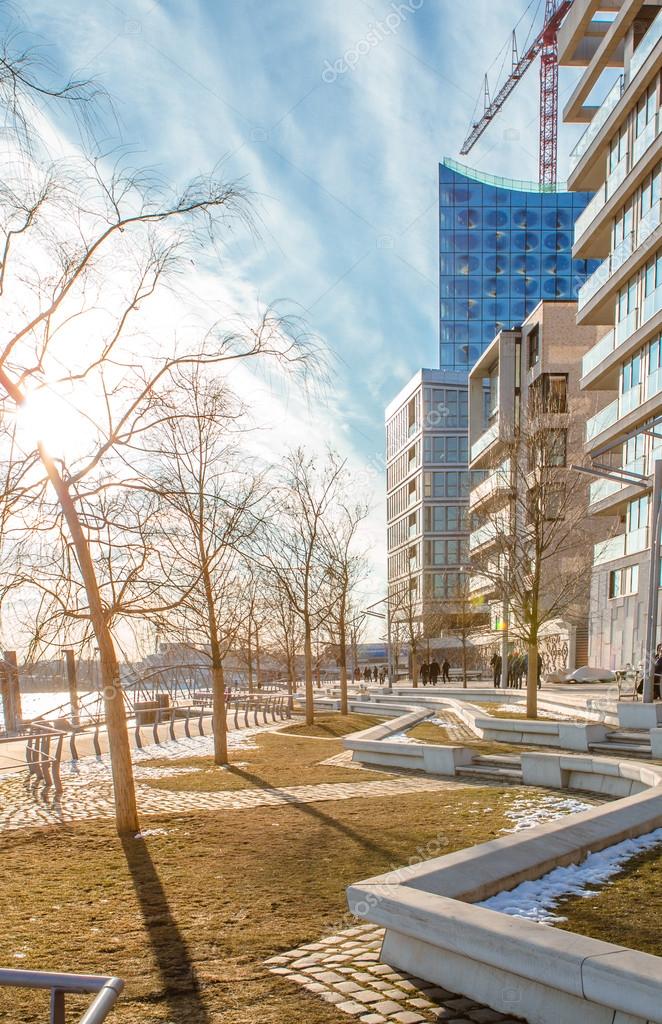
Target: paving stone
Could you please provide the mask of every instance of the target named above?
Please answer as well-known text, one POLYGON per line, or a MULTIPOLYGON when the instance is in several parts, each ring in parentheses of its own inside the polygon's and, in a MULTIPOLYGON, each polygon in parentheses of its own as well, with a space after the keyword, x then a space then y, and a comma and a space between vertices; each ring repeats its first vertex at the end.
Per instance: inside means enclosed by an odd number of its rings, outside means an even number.
POLYGON ((365 989, 361 991, 353 994, 355 998, 363 1003, 376 1003, 382 999, 381 993, 376 992, 365 989))
POLYGON ((423 998, 408 999, 408 1004, 415 1007, 419 1009, 424 1009, 435 1006, 430 1000, 423 998))
POLYGON ((320 993, 321 998, 329 1003, 336 1004, 344 1001, 345 997, 342 993, 329 991, 323 992, 325 993, 320 993))
POLYGON ((365 1007, 360 1003, 353 1001, 347 1001, 336 1004, 336 1008, 347 1014, 357 1016, 364 1013, 365 1007))
POLYGON ((316 975, 317 979, 322 982, 326 984, 333 984, 344 980, 343 975, 332 971, 325 971, 324 973, 316 975))
POLYGON ((459 998, 457 993, 453 993, 441 987, 435 986, 426 990, 426 995, 430 998, 442 1002, 447 1000, 459 998))
POLYGON ((361 1024, 384 1024, 388 1019, 379 1014, 375 1014, 371 1013, 360 1018, 361 1024))
POLYGON ((402 1005, 391 1000, 386 1000, 376 1003, 375 1009, 380 1013, 389 1015, 403 1010, 402 1005))
POLYGON ((478 1008, 479 1005, 475 1001, 465 997, 459 997, 447 1001, 448 1007, 459 1011, 467 1011, 471 1009, 478 1008))
POLYGON ((402 999, 406 998, 403 990, 399 988, 391 987, 383 990, 383 994, 388 997, 392 999, 402 999))
POLYGON ((360 986, 354 982, 348 981, 342 981, 334 986, 340 991, 347 994, 361 991, 360 990, 360 986))
POLYGON ((469 1011, 468 1016, 478 1024, 495 1024, 495 1022, 502 1022, 504 1019, 504 1015, 491 1009, 485 1008, 481 1008, 469 1011))
POLYGON ((420 1024, 420 1022, 425 1022, 425 1018, 416 1013, 408 1011, 394 1014, 392 1019, 400 1024, 420 1024))

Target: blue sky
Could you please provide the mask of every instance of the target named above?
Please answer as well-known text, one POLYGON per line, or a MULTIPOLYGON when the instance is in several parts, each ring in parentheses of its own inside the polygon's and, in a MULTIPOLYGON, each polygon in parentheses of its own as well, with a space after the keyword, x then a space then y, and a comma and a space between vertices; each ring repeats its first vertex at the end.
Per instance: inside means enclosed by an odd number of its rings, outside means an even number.
MULTIPOLYGON (((335 365, 334 394, 306 409, 294 399, 276 414, 294 421, 282 429, 283 444, 304 432, 318 442, 327 437, 348 455, 357 473, 357 490, 375 499, 371 524, 375 563, 383 568, 383 408, 418 367, 437 365, 437 164, 445 154, 456 158, 486 72, 527 2, 412 0, 400 4, 379 0, 99 0, 92 4, 76 0, 32 0, 25 23, 29 36, 48 44, 48 54, 63 71, 97 75, 116 100, 122 141, 135 147, 135 162, 157 167, 168 179, 178 183, 221 162, 225 177, 242 180, 255 192, 260 225, 257 239, 237 234, 228 250, 227 273, 237 305, 285 298, 295 301, 330 351, 335 365)), ((503 113, 468 160, 481 169, 520 178, 537 177, 537 66, 513 95, 503 113)), ((561 130, 561 175, 578 129, 561 130)), ((562 95, 571 88, 571 74, 562 72, 562 95)), ((270 405, 268 389, 259 392, 259 401, 270 405)))

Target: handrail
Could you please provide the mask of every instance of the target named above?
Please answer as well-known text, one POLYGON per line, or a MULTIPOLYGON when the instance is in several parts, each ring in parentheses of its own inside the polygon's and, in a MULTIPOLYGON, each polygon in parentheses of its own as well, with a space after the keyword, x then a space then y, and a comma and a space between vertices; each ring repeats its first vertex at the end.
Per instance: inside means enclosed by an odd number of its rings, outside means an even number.
POLYGON ((39 971, 21 970, 0 968, 0 986, 45 990, 51 990, 51 1001, 49 1018, 50 1024, 65 1024, 65 994, 95 994, 95 998, 80 1020, 78 1024, 102 1024, 119 997, 124 987, 124 981, 118 977, 39 971))

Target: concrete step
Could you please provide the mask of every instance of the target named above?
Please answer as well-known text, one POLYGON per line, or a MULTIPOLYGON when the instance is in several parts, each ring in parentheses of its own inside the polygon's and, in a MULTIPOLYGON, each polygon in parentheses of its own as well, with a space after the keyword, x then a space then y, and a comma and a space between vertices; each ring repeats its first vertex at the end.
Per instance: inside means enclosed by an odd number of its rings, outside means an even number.
POLYGON ((519 756, 515 755, 475 755, 473 759, 473 764, 477 765, 513 767, 519 769, 521 764, 521 760, 519 756))
POLYGON ((651 758, 651 749, 650 744, 634 743, 622 743, 613 742, 609 743, 604 743, 590 744, 590 751, 598 753, 612 755, 619 753, 630 754, 645 758, 651 758))
POLYGON ((480 765, 473 765, 471 766, 462 766, 456 768, 456 775, 470 777, 491 779, 499 781, 522 781, 522 771, 515 768, 480 765))
POLYGON ((649 742, 649 730, 643 729, 641 730, 614 730, 606 734, 605 740, 611 742, 618 742, 622 741, 628 743, 632 742, 636 743, 649 742))

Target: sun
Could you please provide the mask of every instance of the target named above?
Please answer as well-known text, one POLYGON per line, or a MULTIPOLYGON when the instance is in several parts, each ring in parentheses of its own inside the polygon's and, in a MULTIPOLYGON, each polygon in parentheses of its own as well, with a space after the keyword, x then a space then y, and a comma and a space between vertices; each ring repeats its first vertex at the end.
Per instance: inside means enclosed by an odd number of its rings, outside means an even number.
POLYGON ((17 413, 17 438, 26 450, 34 450, 40 443, 51 456, 70 462, 81 456, 88 450, 93 433, 93 426, 88 418, 71 401, 47 385, 28 392, 17 413))

